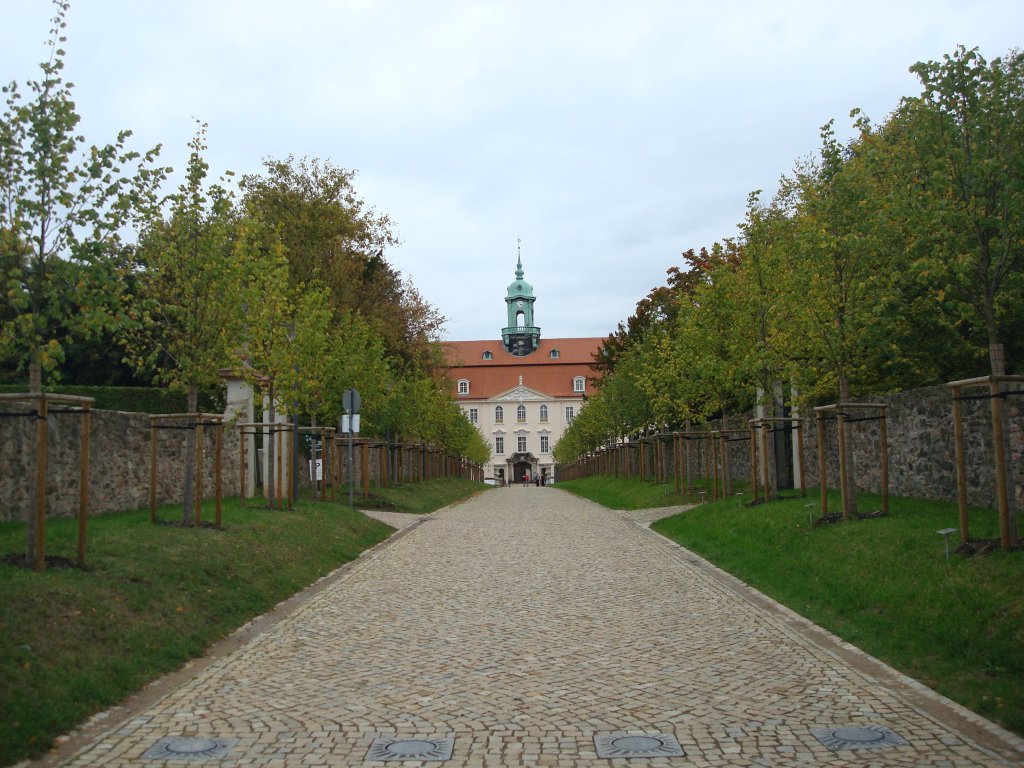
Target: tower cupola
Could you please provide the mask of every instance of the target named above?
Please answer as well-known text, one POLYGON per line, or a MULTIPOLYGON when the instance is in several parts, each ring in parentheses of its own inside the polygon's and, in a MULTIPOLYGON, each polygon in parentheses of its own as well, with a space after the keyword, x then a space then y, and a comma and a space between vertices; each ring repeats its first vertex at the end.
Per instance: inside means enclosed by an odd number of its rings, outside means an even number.
POLYGON ((538 348, 540 341, 540 328, 534 324, 534 303, 533 286, 525 280, 520 251, 517 263, 516 278, 508 287, 505 299, 507 306, 507 325, 502 331, 503 346, 511 354, 517 356, 527 356, 538 348))

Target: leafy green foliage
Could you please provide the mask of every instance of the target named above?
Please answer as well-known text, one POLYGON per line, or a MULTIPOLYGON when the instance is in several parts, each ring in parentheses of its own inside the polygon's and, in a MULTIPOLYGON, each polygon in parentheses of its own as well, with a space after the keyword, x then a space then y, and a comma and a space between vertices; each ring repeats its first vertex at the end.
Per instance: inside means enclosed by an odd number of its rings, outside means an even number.
POLYGON ((41 78, 27 82, 29 99, 14 81, 3 88, 6 107, 0 122, 0 284, 4 298, 0 313, 0 359, 13 368, 29 372, 33 390, 40 386, 43 372, 53 373, 61 361, 70 338, 94 336, 117 324, 121 269, 111 257, 118 249, 121 229, 155 204, 155 191, 167 172, 154 164, 159 147, 142 154, 126 148, 131 132, 123 131, 108 145, 83 148, 84 137, 75 132, 80 121, 72 96, 72 84, 63 80, 66 1, 56 0, 48 60, 41 64, 41 78))
POLYGON ((941 62, 918 63, 911 68, 922 80, 922 95, 905 99, 884 124, 877 126, 853 109, 855 139, 845 143, 837 138, 832 120, 822 128, 818 156, 798 162, 770 202, 762 203, 757 192, 750 194, 740 238, 684 253, 682 266, 670 269, 667 284, 651 291, 603 345, 594 367, 603 373, 598 390, 555 447, 556 459, 564 464, 605 444, 653 429, 676 428, 751 407, 759 395, 778 417, 784 385, 793 385, 802 406, 982 375, 987 351, 990 373, 1010 372, 1024 348, 1024 120, 1024 55, 1016 51, 990 63, 962 47, 941 62))

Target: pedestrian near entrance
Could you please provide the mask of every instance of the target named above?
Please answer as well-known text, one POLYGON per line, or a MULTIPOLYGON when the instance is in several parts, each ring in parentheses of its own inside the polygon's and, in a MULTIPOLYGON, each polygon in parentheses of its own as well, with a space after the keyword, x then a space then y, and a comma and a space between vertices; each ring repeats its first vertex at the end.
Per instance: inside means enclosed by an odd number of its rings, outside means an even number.
POLYGON ((530 482, 530 473, 527 469, 524 473, 524 485, 528 486, 530 482))

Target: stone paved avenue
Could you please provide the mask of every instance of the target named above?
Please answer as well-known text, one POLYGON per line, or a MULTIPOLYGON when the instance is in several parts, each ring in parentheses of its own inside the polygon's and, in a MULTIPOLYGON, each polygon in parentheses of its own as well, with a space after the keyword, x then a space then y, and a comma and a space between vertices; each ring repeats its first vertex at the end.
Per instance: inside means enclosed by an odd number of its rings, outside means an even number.
POLYGON ((654 515, 615 513, 552 488, 493 489, 413 525, 333 578, 246 642, 183 675, 171 689, 86 743, 70 743, 62 759, 69 766, 430 766, 1004 766, 1024 763, 1024 743, 859 653, 643 527, 654 515), (598 758, 594 736, 665 733, 675 736, 686 755, 645 759, 598 758), (373 741, 452 738, 455 742, 450 762, 367 762, 373 741), (831 750, 812 734, 811 728, 886 726, 907 742, 900 747, 831 750), (166 736, 237 740, 224 758, 171 762, 142 755, 166 736))

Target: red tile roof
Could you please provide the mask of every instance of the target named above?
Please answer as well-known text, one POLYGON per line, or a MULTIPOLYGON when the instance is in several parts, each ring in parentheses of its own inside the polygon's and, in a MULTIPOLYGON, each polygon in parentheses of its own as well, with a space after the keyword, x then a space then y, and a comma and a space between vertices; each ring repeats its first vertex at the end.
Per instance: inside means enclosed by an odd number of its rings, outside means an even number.
MULTIPOLYGON (((582 376, 589 379, 598 375, 590 366, 604 338, 556 338, 541 340, 538 350, 527 356, 519 357, 509 354, 499 340, 439 342, 449 363, 447 374, 452 383, 452 392, 458 399, 485 399, 493 397, 517 386, 522 375, 522 385, 551 397, 580 397, 573 389, 573 379, 582 376), (470 383, 469 395, 457 395, 457 381, 466 378, 470 383), (484 351, 490 351, 493 359, 483 360, 484 351), (550 352, 558 349, 558 358, 552 358, 550 352)), ((592 391, 588 383, 587 392, 592 391)))

